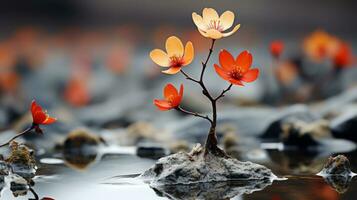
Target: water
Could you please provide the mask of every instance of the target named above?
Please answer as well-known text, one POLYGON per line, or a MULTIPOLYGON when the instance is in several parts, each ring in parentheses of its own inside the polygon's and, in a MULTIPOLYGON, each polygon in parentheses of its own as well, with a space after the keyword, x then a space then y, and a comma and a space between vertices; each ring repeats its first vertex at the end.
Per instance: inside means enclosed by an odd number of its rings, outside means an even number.
MULTIPOLYGON (((245 199, 260 200, 282 200, 286 199, 293 200, 352 200, 357 194, 357 181, 352 179, 348 188, 343 189, 344 193, 340 194, 322 178, 313 174, 322 167, 328 156, 319 156, 301 153, 290 154, 286 152, 273 151, 268 154, 270 159, 261 162, 269 167, 280 177, 285 177, 288 179, 262 184, 260 189, 249 190, 243 187, 246 183, 240 183, 234 182, 228 183, 220 183, 213 185, 186 186, 169 187, 162 191, 155 190, 148 185, 139 180, 133 178, 155 163, 155 160, 142 158, 132 155, 125 154, 119 155, 104 155, 100 159, 96 158, 92 159, 93 163, 83 161, 82 159, 80 164, 69 163, 60 159, 58 155, 48 156, 38 159, 46 163, 40 163, 37 175, 34 179, 35 185, 25 195, 15 198, 9 186, 5 186, 1 193, 1 199, 14 199, 18 200, 50 197, 57 200, 100 199, 110 200, 111 199, 151 200, 158 199, 180 199, 189 195, 196 195, 202 197, 208 197, 214 195, 222 195, 234 191, 238 191, 244 193, 231 198, 235 200, 245 199)), ((346 155, 351 157, 356 153, 351 153, 346 155)), ((357 166, 352 161, 353 169, 357 166)))

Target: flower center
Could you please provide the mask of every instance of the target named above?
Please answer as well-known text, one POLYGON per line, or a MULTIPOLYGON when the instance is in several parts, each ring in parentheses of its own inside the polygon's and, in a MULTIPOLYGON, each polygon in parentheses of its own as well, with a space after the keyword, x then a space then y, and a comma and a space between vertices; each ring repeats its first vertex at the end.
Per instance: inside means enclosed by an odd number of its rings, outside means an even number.
POLYGON ((244 75, 244 71, 240 68, 237 67, 237 68, 229 72, 229 76, 233 79, 238 80, 242 79, 243 75, 244 75))
POLYGON ((172 56, 170 58, 170 67, 182 67, 184 63, 184 61, 182 57, 172 56))
POLYGON ((223 30, 223 27, 221 23, 220 24, 220 20, 211 20, 209 24, 207 26, 208 29, 214 29, 220 32, 224 31, 223 30))

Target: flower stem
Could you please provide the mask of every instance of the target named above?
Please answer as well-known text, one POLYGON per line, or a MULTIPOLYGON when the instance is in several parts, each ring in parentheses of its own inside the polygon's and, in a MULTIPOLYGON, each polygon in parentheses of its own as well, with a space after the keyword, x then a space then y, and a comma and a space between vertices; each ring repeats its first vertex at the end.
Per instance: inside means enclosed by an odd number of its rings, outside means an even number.
POLYGON ((196 116, 207 120, 212 124, 212 120, 207 116, 202 115, 195 112, 188 111, 180 107, 178 107, 175 109, 183 113, 190 115, 196 116))
POLYGON ((22 132, 18 134, 12 138, 7 142, 1 145, 0 144, 0 148, 8 145, 14 140, 19 137, 26 134, 27 133, 34 129, 36 127, 33 125, 31 126, 22 132))

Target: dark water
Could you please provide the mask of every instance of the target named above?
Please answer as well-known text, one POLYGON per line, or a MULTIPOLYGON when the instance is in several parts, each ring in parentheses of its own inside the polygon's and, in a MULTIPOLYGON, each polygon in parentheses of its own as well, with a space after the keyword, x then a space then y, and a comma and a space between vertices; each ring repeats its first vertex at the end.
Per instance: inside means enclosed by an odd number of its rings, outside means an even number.
MULTIPOLYGON (((209 185, 202 186, 176 187, 167 188, 163 191, 159 191, 154 189, 133 177, 150 167, 156 161, 151 159, 140 158, 134 155, 112 155, 98 156, 90 159, 92 162, 82 160, 78 163, 63 161, 60 159, 53 159, 54 155, 50 160, 48 156, 41 160, 37 174, 34 179, 35 185, 25 195, 15 198, 9 186, 5 186, 1 194, 1 199, 40 199, 45 197, 49 197, 60 200, 97 199, 109 200, 112 199, 129 199, 133 200, 152 199, 195 199, 193 198, 186 198, 190 195, 204 197, 208 198, 213 195, 222 195, 224 200, 229 198, 223 195, 237 190, 239 194, 229 199, 276 200, 336 200, 340 199, 349 200, 353 200, 357 194, 357 181, 352 179, 350 183, 344 182, 340 188, 341 194, 321 177, 313 175, 320 170, 328 156, 305 155, 304 153, 296 154, 290 154, 285 152, 273 151, 267 154, 269 157, 261 162, 269 167, 280 177, 286 177, 288 180, 281 180, 270 183, 261 184, 253 190, 244 190, 244 183, 237 183, 209 185)), ((347 157, 353 157, 355 153, 349 153, 347 157)), ((356 165, 352 162, 354 170, 356 165)), ((215 199, 221 199, 216 196, 215 199)))

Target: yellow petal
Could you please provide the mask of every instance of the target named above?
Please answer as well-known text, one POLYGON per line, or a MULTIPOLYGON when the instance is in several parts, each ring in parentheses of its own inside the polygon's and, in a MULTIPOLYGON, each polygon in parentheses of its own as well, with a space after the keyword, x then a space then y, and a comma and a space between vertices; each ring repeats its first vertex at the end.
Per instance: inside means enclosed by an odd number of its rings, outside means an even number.
POLYGON ((219 18, 218 13, 212 8, 204 8, 203 13, 203 21, 207 24, 208 24, 212 21, 210 20, 218 20, 219 18))
POLYGON ((190 64, 192 61, 194 57, 194 48, 192 42, 191 43, 190 41, 186 43, 184 56, 183 58, 184 62, 184 66, 190 64))
POLYGON ((155 49, 150 52, 150 57, 153 61, 154 62, 158 65, 160 66, 167 67, 170 65, 170 60, 168 55, 163 51, 159 49, 155 49))
POLYGON ((240 24, 236 25, 232 31, 225 33, 221 34, 224 36, 222 37, 227 37, 231 35, 237 31, 240 27, 240 24))
POLYGON ((204 30, 205 30, 207 26, 203 20, 203 18, 199 15, 197 13, 194 12, 193 11, 192 16, 193 21, 197 27, 198 28, 204 30))
POLYGON ((223 34, 219 31, 214 29, 210 29, 206 31, 207 36, 210 38, 215 39, 219 39, 223 37, 223 34))
POLYGON ((228 29, 233 25, 234 19, 235 18, 234 13, 230 11, 227 11, 223 13, 220 17, 220 21, 222 28, 223 26, 223 31, 228 29))
POLYGON ((207 37, 209 37, 206 33, 206 32, 200 29, 198 29, 198 30, 202 36, 209 38, 207 37))
POLYGON ((175 36, 170 36, 166 41, 166 50, 169 57, 175 56, 178 57, 182 57, 184 52, 184 48, 182 43, 180 39, 179 38, 175 36))

